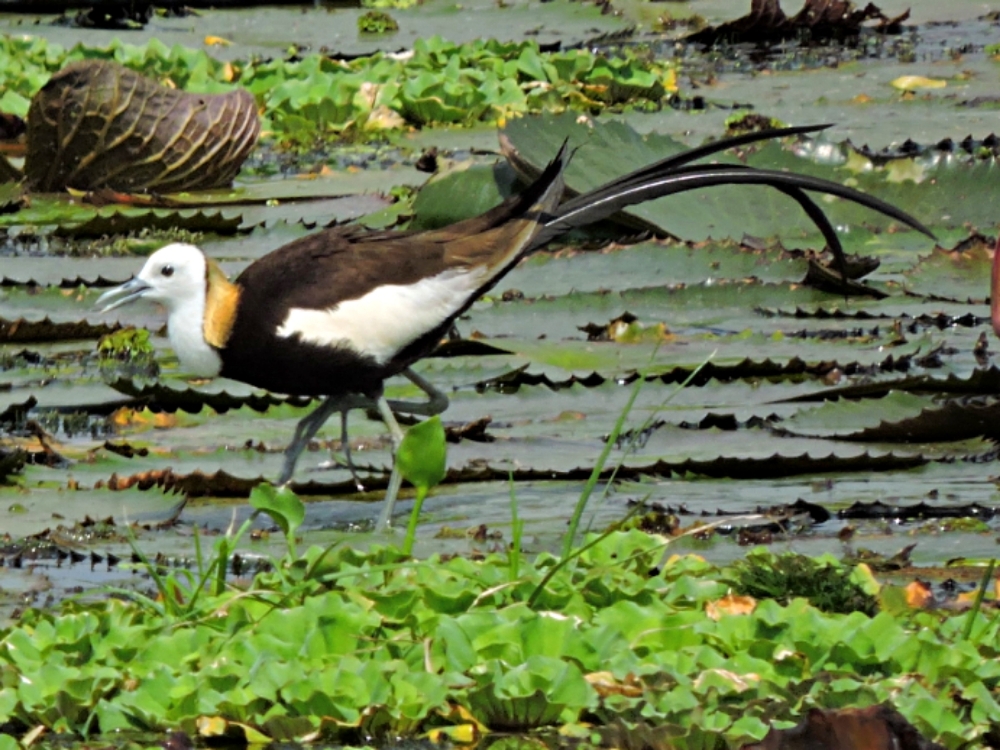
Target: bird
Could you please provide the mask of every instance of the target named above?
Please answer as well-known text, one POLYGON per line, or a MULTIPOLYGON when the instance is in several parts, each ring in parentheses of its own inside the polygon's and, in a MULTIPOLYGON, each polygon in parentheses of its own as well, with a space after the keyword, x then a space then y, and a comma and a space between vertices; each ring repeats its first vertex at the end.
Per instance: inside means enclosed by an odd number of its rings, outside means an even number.
MULTIPOLYGON (((339 225, 295 240, 256 260, 232 280, 194 244, 172 243, 154 252, 134 278, 104 293, 95 303, 102 313, 143 298, 166 307, 169 342, 188 372, 199 377, 226 377, 278 393, 322 398, 318 407, 299 422, 287 448, 278 485, 289 483, 301 452, 330 416, 340 411, 342 434, 346 439, 347 413, 354 408, 376 409, 388 427, 395 455, 403 436, 393 412, 432 417, 448 408, 448 396, 410 368, 431 353, 459 316, 525 257, 571 230, 605 219, 627 206, 676 193, 725 184, 753 184, 774 187, 794 199, 817 226, 842 269, 845 255, 833 226, 805 191, 824 193, 851 200, 893 218, 933 238, 931 232, 915 218, 878 198, 821 178, 736 164, 692 164, 699 159, 744 144, 823 130, 830 124, 767 129, 718 140, 660 160, 565 201, 564 172, 571 155, 566 142, 533 184, 485 213, 442 228, 422 231, 372 230, 356 225, 339 225), (384 394, 384 381, 399 374, 409 379, 428 397, 426 401, 389 401, 384 394)), ((377 527, 388 527, 401 480, 395 461, 377 527)))

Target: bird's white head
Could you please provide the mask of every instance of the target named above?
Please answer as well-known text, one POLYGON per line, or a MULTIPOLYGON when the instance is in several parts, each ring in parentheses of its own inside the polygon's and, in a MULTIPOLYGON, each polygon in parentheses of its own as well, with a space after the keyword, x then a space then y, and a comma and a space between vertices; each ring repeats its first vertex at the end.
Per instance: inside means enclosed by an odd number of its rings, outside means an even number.
POLYGON ((171 343, 182 363, 192 374, 211 377, 217 374, 221 368, 221 361, 216 351, 205 338, 204 330, 209 281, 208 262, 200 249, 190 244, 174 243, 161 248, 150 256, 140 272, 129 281, 104 293, 96 302, 101 312, 106 312, 141 298, 162 304, 168 310, 168 332, 171 343))
POLYGON ((207 265, 205 257, 200 249, 190 244, 174 243, 161 248, 149 257, 139 274, 124 284, 108 291, 98 299, 97 305, 105 312, 141 298, 162 304, 171 312, 199 305, 203 306, 206 293, 206 277, 207 265))

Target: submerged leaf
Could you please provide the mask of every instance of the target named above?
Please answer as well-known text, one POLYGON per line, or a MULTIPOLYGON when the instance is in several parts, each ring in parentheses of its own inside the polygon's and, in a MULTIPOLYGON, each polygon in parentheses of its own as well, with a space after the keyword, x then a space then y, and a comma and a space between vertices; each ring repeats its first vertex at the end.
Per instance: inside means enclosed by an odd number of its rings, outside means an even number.
POLYGON ((947 84, 945 80, 939 79, 934 79, 922 76, 910 75, 906 75, 895 78, 891 83, 892 86, 903 91, 911 91, 921 89, 931 89, 944 88, 947 84))

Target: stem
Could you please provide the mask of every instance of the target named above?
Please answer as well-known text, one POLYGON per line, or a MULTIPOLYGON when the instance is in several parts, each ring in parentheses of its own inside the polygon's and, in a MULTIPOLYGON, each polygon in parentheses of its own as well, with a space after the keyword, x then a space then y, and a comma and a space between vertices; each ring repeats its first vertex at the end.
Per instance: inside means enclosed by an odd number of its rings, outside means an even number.
POLYGON ((521 552, 521 547, 524 521, 518 517, 518 507, 516 494, 513 477, 513 472, 509 472, 509 480, 511 511, 512 520, 511 529, 512 538, 509 556, 510 580, 515 581, 519 575, 519 567, 521 552))
POLYGON ((980 585, 976 593, 976 597, 972 607, 968 613, 964 629, 963 639, 967 641, 970 639, 976 618, 981 610, 982 603, 986 590, 990 583, 997 561, 995 558, 990 560, 985 571, 980 585))
POLYGON ((417 487, 417 493, 414 505, 409 520, 403 547, 403 553, 408 556, 411 554, 421 509, 424 501, 428 493, 428 488, 424 486, 417 487))

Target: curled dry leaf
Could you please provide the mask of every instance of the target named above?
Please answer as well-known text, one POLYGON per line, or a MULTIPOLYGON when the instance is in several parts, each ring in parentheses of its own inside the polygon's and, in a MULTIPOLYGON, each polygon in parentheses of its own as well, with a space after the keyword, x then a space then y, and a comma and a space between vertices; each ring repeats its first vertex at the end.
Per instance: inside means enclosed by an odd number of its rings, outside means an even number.
POLYGON ((230 183, 258 138, 260 125, 253 96, 243 89, 220 94, 197 94, 173 90, 114 62, 90 60, 71 64, 53 76, 34 97, 29 110, 25 172, 29 186, 34 190, 53 191, 71 188, 86 190, 105 188, 127 192, 149 191, 168 192, 219 187, 230 183))
POLYGON ((617 679, 611 671, 601 671, 586 674, 585 679, 598 694, 602 698, 614 695, 621 695, 636 698, 641 697, 643 693, 642 681, 635 675, 631 673, 627 674, 624 679, 617 679))
POLYGON ((713 45, 719 42, 734 43, 775 43, 783 40, 808 38, 814 40, 853 37, 859 34, 863 23, 870 20, 878 21, 875 30, 880 33, 899 33, 903 22, 909 18, 909 10, 896 17, 889 18, 872 2, 860 10, 849 0, 807 0, 801 10, 795 16, 787 16, 783 11, 778 0, 752 0, 750 13, 730 22, 705 28, 687 37, 687 41, 713 45))

